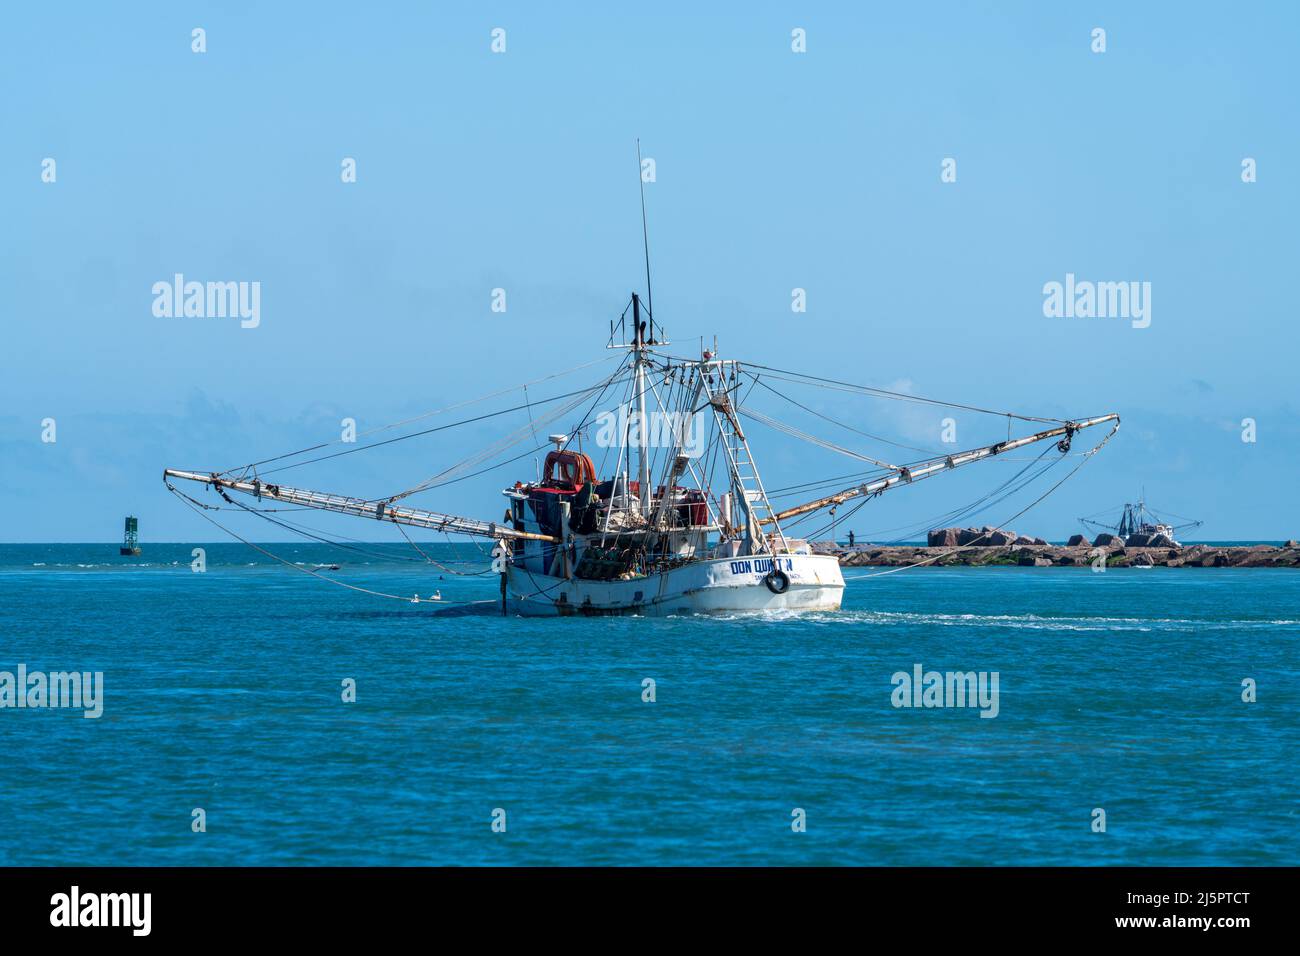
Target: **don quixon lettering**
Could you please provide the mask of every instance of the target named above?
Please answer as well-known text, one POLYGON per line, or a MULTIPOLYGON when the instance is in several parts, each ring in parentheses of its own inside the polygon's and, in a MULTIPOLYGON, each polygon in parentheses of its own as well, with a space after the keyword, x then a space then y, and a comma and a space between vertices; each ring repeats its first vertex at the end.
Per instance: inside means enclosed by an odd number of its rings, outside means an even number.
POLYGON ((774 570, 784 570, 789 571, 793 570, 793 560, 789 558, 756 558, 752 559, 737 560, 730 562, 730 570, 733 575, 748 574, 767 574, 774 570))

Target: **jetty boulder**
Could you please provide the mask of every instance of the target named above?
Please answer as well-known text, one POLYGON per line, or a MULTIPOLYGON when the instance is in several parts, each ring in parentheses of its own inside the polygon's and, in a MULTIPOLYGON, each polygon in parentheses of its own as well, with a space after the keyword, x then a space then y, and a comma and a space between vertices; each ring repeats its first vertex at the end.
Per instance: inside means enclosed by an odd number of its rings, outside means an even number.
POLYGON ((930 530, 927 537, 927 543, 929 547, 954 547, 959 545, 960 541, 961 529, 953 528, 930 530))
POLYGON ((1096 547, 1101 547, 1124 546, 1124 540, 1115 535, 1107 533, 1102 533, 1097 536, 1093 543, 1096 547))
POLYGON ((1139 533, 1132 533, 1125 540, 1126 547, 1138 548, 1151 546, 1151 535, 1139 533))
POLYGON ((1071 536, 1067 542, 1067 547, 1091 547, 1092 544, 1085 535, 1076 534, 1071 536))
POLYGON ((996 546, 1001 547, 1016 543, 1017 536, 1014 531, 997 529, 990 526, 984 526, 980 528, 970 528, 960 529, 958 533, 958 544, 963 546, 970 545, 984 547, 996 546))
POLYGON ((1166 534, 1158 533, 1149 537, 1147 546, 1155 548, 1172 548, 1176 547, 1175 542, 1166 534))

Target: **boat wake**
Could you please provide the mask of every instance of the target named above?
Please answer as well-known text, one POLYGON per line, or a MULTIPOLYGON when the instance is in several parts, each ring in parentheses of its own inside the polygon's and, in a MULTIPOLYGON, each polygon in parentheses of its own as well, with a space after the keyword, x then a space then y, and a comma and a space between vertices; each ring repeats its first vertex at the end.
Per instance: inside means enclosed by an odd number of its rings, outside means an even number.
POLYGON ((802 618, 807 621, 823 620, 827 623, 885 626, 914 626, 997 628, 1057 631, 1144 631, 1225 629, 1232 630, 1266 629, 1300 624, 1300 620, 1282 619, 1232 619, 1222 620, 1187 618, 1150 618, 1119 616, 1097 616, 1018 614, 999 615, 897 612, 861 610, 847 610, 834 614, 809 614, 802 618))

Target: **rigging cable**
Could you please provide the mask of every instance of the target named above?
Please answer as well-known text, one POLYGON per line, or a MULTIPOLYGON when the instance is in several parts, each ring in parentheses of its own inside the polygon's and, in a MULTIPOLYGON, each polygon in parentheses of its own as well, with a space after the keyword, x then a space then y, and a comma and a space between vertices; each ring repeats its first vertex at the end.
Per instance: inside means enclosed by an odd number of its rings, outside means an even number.
POLYGON ((751 362, 751 366, 794 378, 785 380, 866 393, 889 399, 932 405, 1012 418, 1027 422, 1065 424, 1066 419, 1031 416, 958 403, 944 401, 911 394, 851 383, 771 367, 751 362))
MULTIPOLYGON (((360 452, 414 438, 485 420, 524 409, 530 405, 544 404, 575 396, 588 394, 600 388, 603 383, 597 385, 569 392, 534 402, 523 404, 473 417, 446 425, 431 428, 360 446, 267 470, 261 473, 261 477, 281 471, 360 452)), ((228 475, 239 469, 229 469, 218 474, 228 475)), ((317 447, 325 447, 336 443, 332 442, 317 447)), ((245 471, 254 466, 244 466, 245 471)))
MULTIPOLYGON (((489 400, 510 393, 515 387, 511 386, 486 395, 471 399, 433 410, 396 422, 383 425, 362 432, 358 437, 363 437, 393 428, 401 427, 410 423, 489 400)), ((218 474, 226 475, 236 471, 246 472, 259 466, 342 443, 342 439, 335 439, 291 452, 225 470, 218 474)), ((613 356, 606 356, 532 381, 526 384, 537 384, 559 378, 604 362, 612 360, 613 356)))
POLYGON ((802 409, 819 418, 869 439, 912 451, 931 456, 935 454, 933 450, 902 444, 883 437, 864 432, 845 423, 841 422, 815 410, 780 392, 763 382, 759 382, 758 377, 755 375, 755 383, 761 385, 781 399, 802 409))

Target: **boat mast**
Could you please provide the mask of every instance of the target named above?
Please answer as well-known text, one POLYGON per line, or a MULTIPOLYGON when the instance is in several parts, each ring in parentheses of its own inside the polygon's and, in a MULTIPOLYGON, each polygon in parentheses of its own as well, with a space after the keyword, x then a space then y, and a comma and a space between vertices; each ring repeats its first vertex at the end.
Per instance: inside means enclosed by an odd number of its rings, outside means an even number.
MULTIPOLYGON (((651 518, 650 463, 648 453, 648 424, 646 418, 646 383, 645 379, 646 349, 645 325, 641 322, 639 297, 634 292, 632 298, 634 331, 635 371, 635 390, 637 395, 639 500, 639 510, 646 519, 651 518)), ((647 222, 644 187, 645 181, 638 137, 636 144, 638 174, 643 225, 643 244, 647 282, 647 296, 650 323, 654 322, 647 222)))
POLYGON ((645 349, 644 325, 640 319, 640 303, 638 294, 633 293, 632 298, 634 333, 634 364, 637 411, 637 440, 639 491, 639 512, 648 519, 651 513, 650 464, 648 453, 648 434, 646 406, 645 349))

